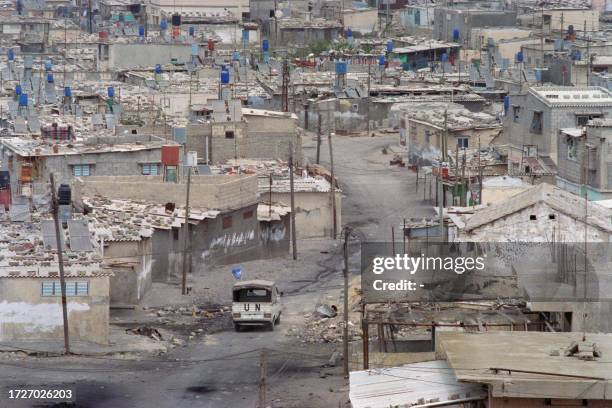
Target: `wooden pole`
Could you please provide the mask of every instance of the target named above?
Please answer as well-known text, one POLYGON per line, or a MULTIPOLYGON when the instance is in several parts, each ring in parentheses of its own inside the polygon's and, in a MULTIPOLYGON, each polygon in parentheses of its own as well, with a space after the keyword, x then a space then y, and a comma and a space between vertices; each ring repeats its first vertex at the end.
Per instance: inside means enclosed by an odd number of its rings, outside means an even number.
POLYGON ((291 215, 290 217, 291 221, 292 247, 293 259, 297 261, 297 244, 295 218, 295 208, 294 185, 294 174, 293 151, 293 143, 291 140, 290 144, 289 161, 290 185, 290 195, 291 215))
POLYGON ((259 396, 259 403, 258 408, 266 408, 266 391, 267 383, 266 385, 267 379, 267 351, 265 348, 261 350, 260 361, 260 373, 259 396))
POLYGON ((187 294, 186 286, 187 278, 187 256, 189 233, 189 207, 190 195, 191 173, 191 167, 188 167, 187 183, 186 190, 186 202, 185 206, 184 229, 183 239, 182 270, 182 296, 187 294))
POLYGON ((331 182, 330 191, 331 202, 332 216, 333 229, 332 235, 333 239, 336 239, 337 233, 336 204, 335 195, 336 184, 335 182, 334 169, 333 155, 332 140, 332 134, 330 130, 328 133, 328 139, 330 159, 331 182))
POLYGON ((345 378, 349 378, 349 359, 348 336, 349 310, 349 273, 348 260, 349 256, 348 251, 348 246, 350 234, 350 230, 348 227, 344 229, 344 267, 343 271, 344 283, 344 316, 343 339, 343 360, 344 374, 345 378))
POLYGON ((57 250, 61 293, 61 299, 63 323, 65 354, 70 354, 69 330, 68 321, 67 301, 64 269, 62 240, 61 239, 59 221, 59 204, 56 191, 53 172, 50 176, 53 216, 55 230, 57 250))

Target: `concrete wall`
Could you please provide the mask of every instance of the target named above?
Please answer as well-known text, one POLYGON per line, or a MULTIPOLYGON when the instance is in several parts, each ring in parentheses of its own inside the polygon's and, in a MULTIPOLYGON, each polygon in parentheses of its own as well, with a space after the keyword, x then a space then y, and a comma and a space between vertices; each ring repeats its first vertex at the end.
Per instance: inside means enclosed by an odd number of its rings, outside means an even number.
POLYGON ((152 243, 150 238, 144 238, 140 241, 116 241, 106 242, 104 252, 105 266, 111 269, 114 275, 110 280, 110 299, 111 305, 126 305, 139 304, 152 285, 152 278, 153 258, 152 243))
POLYGON ((289 146, 293 141, 294 151, 294 160, 300 164, 302 160, 301 135, 298 131, 296 121, 289 118, 278 118, 258 116, 245 116, 247 122, 231 122, 196 124, 187 125, 187 151, 198 151, 198 157, 205 160, 207 156, 211 163, 222 163, 235 158, 260 159, 274 160, 279 159, 287 161, 289 157, 289 146), (233 132, 233 138, 228 138, 226 132, 233 132))
POLYGON ((434 14, 434 38, 445 41, 453 41, 453 30, 457 27, 460 31, 460 42, 466 40, 470 43, 470 36, 472 28, 485 27, 512 27, 516 26, 516 11, 505 10, 478 11, 440 7, 435 9, 434 14))
POLYGON ((545 24, 543 29, 551 31, 566 30, 570 25, 573 25, 575 30, 580 31, 584 30, 584 24, 586 20, 586 26, 588 31, 599 31, 599 11, 586 9, 584 10, 558 9, 560 10, 544 10, 545 22, 546 20, 546 16, 550 16, 550 24, 545 24), (563 27, 562 24, 562 15, 563 17, 563 27))
POLYGON ((127 44, 115 43, 109 45, 108 61, 107 62, 109 68, 116 69, 131 69, 141 67, 153 67, 157 64, 168 64, 174 58, 181 62, 185 62, 191 60, 191 44, 151 43, 131 43, 127 44))
MULTIPOLYGON (((186 194, 186 184, 184 179, 181 183, 163 183, 158 176, 139 176, 137 177, 95 177, 81 178, 74 188, 74 195, 77 200, 81 197, 100 195, 112 199, 123 199, 142 200, 152 203, 165 204, 169 202, 182 203, 186 194)), ((191 176, 190 205, 194 207, 222 210, 241 208, 257 202, 257 177, 253 175, 236 176, 213 175, 209 176, 191 176)))
MULTIPOLYGON (((325 237, 331 236, 333 232, 333 223, 330 192, 295 192, 295 208, 296 232, 298 239, 325 237)), ((341 194, 337 192, 335 196, 336 202, 336 219, 337 231, 341 230, 342 221, 341 212, 341 194)), ((290 202, 290 193, 272 193, 272 202, 280 202, 288 205, 290 202)))
POLYGON ((351 27, 352 30, 363 34, 372 33, 376 28, 378 20, 378 10, 373 8, 372 9, 360 10, 345 10, 343 15, 345 27, 351 27))
MULTIPOLYGON (((0 278, 0 341, 39 340, 58 340, 63 339, 63 322, 60 296, 46 297, 41 297, 41 284, 45 281, 54 281, 54 279, 30 278, 0 278)), ((89 281, 89 296, 68 296, 68 318, 71 341, 85 341, 103 344, 107 344, 109 337, 109 276, 102 276, 93 278, 67 278, 67 282, 75 281, 89 281)))

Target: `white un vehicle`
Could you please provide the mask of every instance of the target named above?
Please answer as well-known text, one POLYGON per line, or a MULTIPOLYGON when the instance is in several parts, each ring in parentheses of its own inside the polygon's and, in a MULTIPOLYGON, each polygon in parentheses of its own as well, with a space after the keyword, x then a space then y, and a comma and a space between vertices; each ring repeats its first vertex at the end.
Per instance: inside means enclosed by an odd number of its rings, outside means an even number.
POLYGON ((236 331, 240 331, 243 326, 255 325, 260 326, 266 326, 269 330, 274 330, 274 325, 280 323, 280 317, 282 310, 280 300, 281 294, 273 281, 259 280, 252 280, 236 283, 233 287, 233 293, 232 314, 234 326, 236 331))

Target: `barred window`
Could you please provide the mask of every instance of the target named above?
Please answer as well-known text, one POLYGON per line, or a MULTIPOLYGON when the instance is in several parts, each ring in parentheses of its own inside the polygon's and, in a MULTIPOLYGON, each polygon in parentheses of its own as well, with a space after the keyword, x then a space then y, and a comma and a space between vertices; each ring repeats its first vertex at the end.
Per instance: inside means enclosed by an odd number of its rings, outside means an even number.
MULTIPOLYGON (((89 281, 69 281, 65 283, 66 287, 66 296, 89 296, 89 281)), ((44 297, 48 297, 61 296, 61 286, 60 281, 45 281, 41 283, 41 295, 44 297)))

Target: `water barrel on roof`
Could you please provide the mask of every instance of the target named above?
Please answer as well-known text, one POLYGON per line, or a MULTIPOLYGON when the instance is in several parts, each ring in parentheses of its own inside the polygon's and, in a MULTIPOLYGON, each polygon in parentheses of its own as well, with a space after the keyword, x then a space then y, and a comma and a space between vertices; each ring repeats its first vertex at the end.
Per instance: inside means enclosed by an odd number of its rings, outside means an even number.
POLYGON ((194 37, 195 33, 195 28, 194 26, 190 26, 189 29, 189 36, 194 37))
POLYGON ((22 106, 27 107, 28 105, 28 95, 25 93, 21 93, 19 96, 19 106, 22 106))
POLYGON ((155 74, 160 74, 162 73, 162 69, 161 64, 156 64, 155 69, 155 74))
POLYGON ((506 95, 503 100, 504 114, 507 115, 509 110, 510 104, 510 96, 506 95))
POLYGON ((67 184, 61 184, 58 189, 58 204, 61 205, 70 205, 71 203, 71 189, 69 185, 67 184))
POLYGON ((66 97, 70 97, 72 96, 72 92, 70 87, 65 87, 64 90, 64 96, 66 97))
POLYGON ((378 62, 380 66, 384 66, 386 62, 385 57, 384 55, 380 55, 378 61, 378 62))
POLYGON ((9 61, 14 61, 15 57, 15 53, 13 49, 9 48, 7 52, 7 57, 9 61))
POLYGON ((168 24, 166 20, 164 19, 163 18, 160 22, 160 30, 166 30, 168 28, 168 24))
POLYGON ((454 28, 452 33, 453 41, 455 41, 456 42, 460 40, 460 32, 459 28, 454 28))
POLYGON ((524 55, 522 51, 518 51, 516 55, 516 62, 518 63, 522 63, 524 60, 524 55))
POLYGON ((264 39, 262 42, 262 49, 264 52, 269 50, 269 43, 268 39, 264 39))
POLYGON ((17 84, 15 87, 15 95, 19 96, 20 95, 22 94, 22 88, 20 84, 17 84))
POLYGON ((114 98, 115 94, 114 88, 113 86, 109 86, 107 89, 107 94, 109 98, 114 98))
POLYGON ((386 45, 386 49, 389 53, 393 51, 393 44, 392 40, 388 40, 386 45))
POLYGON ((250 34, 249 30, 243 29, 242 32, 242 38, 243 42, 249 42, 250 34))
POLYGON ((6 188, 10 186, 10 172, 8 171, 0 171, 0 189, 2 189, 6 188))
POLYGON ((143 26, 139 26, 139 35, 140 37, 144 37, 145 35, 145 27, 143 26))
POLYGON ((350 26, 349 28, 348 26, 347 31, 347 37, 353 37, 353 32, 350 26))
POLYGON ((335 65, 335 68, 336 74, 341 75, 347 74, 347 63, 344 61, 337 61, 335 65))
POLYGON ((52 73, 48 73, 47 76, 47 82, 50 83, 54 83, 54 77, 52 73))
POLYGON ((222 70, 220 74, 220 79, 222 84, 229 84, 230 80, 230 74, 228 70, 222 70))

